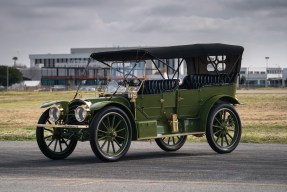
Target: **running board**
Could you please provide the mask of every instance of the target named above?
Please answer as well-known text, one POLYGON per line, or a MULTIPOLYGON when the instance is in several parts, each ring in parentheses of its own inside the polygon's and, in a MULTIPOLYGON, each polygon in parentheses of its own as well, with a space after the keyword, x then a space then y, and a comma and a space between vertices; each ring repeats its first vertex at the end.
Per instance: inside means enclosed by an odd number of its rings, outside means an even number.
POLYGON ((36 124, 37 127, 52 128, 72 128, 81 129, 85 129, 89 128, 89 125, 57 125, 41 124, 36 124))
POLYGON ((155 139, 160 138, 171 137, 180 136, 195 135, 203 135, 201 136, 205 135, 205 132, 193 132, 191 133, 185 133, 171 134, 165 135, 161 134, 157 134, 157 136, 153 137, 147 137, 139 138, 136 140, 144 140, 155 139))

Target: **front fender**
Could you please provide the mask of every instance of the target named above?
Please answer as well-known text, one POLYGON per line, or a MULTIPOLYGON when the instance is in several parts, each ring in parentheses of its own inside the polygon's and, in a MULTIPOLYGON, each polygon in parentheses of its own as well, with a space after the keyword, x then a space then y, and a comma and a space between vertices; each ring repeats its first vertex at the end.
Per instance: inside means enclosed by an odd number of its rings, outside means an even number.
POLYGON ((40 108, 46 108, 55 104, 58 104, 64 107, 68 105, 69 102, 67 101, 60 100, 62 101, 55 101, 47 102, 41 105, 40 108))
POLYGON ((111 101, 100 101, 102 102, 95 103, 90 106, 90 110, 95 112, 105 107, 110 106, 115 106, 122 109, 128 116, 131 122, 132 126, 132 139, 135 140, 138 138, 138 133, 134 118, 136 118, 135 117, 130 108, 122 103, 121 102, 111 101))
POLYGON ((102 102, 98 102, 91 105, 90 108, 91 111, 96 111, 101 109, 107 106, 112 106, 110 105, 116 106, 122 109, 127 112, 127 111, 131 114, 133 113, 130 110, 130 108, 123 104, 124 103, 113 101, 100 101, 102 102))
POLYGON ((106 106, 112 103, 115 103, 111 101, 100 101, 102 102, 98 102, 91 105, 90 108, 91 111, 95 111, 101 109, 106 106))
POLYGON ((208 117, 210 112, 212 108, 215 104, 216 102, 221 101, 222 101, 233 104, 240 104, 238 100, 230 96, 226 95, 219 95, 215 96, 206 101, 201 107, 200 116, 200 125, 199 123, 200 130, 205 132, 206 130, 208 117))

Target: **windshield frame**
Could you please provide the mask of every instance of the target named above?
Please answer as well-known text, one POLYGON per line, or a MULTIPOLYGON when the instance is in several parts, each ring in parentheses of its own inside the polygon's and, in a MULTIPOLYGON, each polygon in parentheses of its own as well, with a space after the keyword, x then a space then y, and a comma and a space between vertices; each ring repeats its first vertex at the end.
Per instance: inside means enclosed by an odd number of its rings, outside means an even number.
POLYGON ((116 93, 121 94, 128 94, 128 91, 131 89, 135 91, 139 90, 146 76, 146 61, 144 60, 140 60, 138 61, 130 61, 126 62, 122 61, 115 61, 110 64, 108 64, 110 67, 110 74, 109 81, 104 91, 105 96, 106 95, 115 95, 116 93), (135 71, 140 71, 139 74, 134 74, 135 71), (120 74, 119 78, 115 75, 119 75, 120 74))

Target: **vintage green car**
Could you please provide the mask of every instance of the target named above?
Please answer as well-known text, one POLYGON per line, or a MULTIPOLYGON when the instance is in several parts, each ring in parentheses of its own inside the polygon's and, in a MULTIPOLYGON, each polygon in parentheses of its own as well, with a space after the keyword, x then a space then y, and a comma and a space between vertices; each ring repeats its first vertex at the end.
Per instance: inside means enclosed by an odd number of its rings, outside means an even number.
POLYGON ((56 101, 43 104, 41 108, 48 108, 39 119, 36 132, 38 146, 44 155, 52 159, 63 159, 69 156, 75 148, 78 141, 89 141, 94 154, 103 161, 117 161, 127 153, 132 140, 147 140, 154 139, 159 147, 166 151, 175 151, 181 148, 186 141, 188 135, 201 137, 206 135, 207 140, 212 149, 219 153, 228 153, 233 151, 239 143, 241 136, 241 122, 238 114, 234 108, 240 102, 235 98, 236 86, 241 64, 242 55, 244 49, 240 46, 221 44, 194 44, 165 47, 155 47, 92 53, 89 59, 88 66, 91 60, 97 61, 109 67, 111 72, 107 78, 109 82, 105 87, 96 89, 94 98, 80 98, 77 90, 75 97, 72 101, 56 101))

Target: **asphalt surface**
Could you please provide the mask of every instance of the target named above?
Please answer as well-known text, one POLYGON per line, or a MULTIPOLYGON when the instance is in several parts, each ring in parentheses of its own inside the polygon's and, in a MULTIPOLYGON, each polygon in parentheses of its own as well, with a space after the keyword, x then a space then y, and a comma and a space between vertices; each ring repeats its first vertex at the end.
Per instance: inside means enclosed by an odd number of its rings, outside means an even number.
POLYGON ((207 143, 186 143, 183 148, 176 152, 170 153, 161 151, 155 142, 133 142, 129 151, 122 161, 111 163, 103 163, 94 156, 88 142, 78 144, 77 148, 71 156, 64 160, 53 161, 46 158, 39 150, 35 142, 0 142, 0 192, 21 191, 37 192, 42 191, 67 191, 71 192, 92 191, 176 191, 218 191, 222 192, 227 191, 237 192, 246 191, 266 191, 287 192, 287 145, 273 144, 240 144, 233 153, 221 155, 212 151, 207 143))

